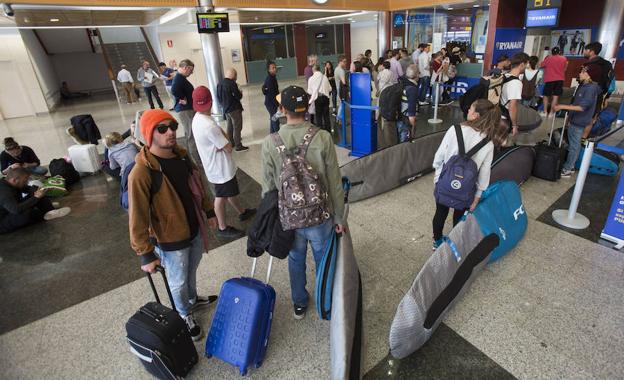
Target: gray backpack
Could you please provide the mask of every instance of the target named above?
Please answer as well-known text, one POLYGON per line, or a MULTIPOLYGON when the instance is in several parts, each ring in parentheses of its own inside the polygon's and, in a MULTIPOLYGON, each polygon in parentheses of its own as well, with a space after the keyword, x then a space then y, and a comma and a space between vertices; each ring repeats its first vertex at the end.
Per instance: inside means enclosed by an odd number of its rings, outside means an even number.
POLYGON ((318 128, 310 127, 304 136, 303 141, 293 152, 288 151, 278 133, 271 134, 274 144, 282 159, 282 167, 279 179, 280 183, 278 202, 279 213, 282 226, 285 231, 320 225, 331 217, 331 211, 328 200, 328 193, 319 175, 305 159, 308 148, 312 140, 319 130, 318 128))

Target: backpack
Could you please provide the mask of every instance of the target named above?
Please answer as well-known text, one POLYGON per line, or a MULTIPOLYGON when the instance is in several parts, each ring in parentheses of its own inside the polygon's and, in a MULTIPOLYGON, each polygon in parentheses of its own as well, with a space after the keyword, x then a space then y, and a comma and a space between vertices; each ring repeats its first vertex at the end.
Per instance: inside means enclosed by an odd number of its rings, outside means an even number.
POLYGON ((436 202, 443 205, 457 210, 468 209, 471 205, 474 199, 477 188, 477 181, 479 174, 478 167, 471 157, 489 142, 489 138, 485 138, 474 147, 470 151, 466 153, 464 143, 462 130, 460 125, 455 125, 459 153, 453 156, 444 164, 434 191, 436 202))
MULTIPOLYGON (((128 189, 129 191, 128 181, 130 173, 136 164, 136 162, 132 162, 124 168, 123 174, 121 172, 120 197, 120 204, 124 210, 128 211, 129 207, 129 202, 128 189)), ((162 172, 150 169, 151 178, 150 195, 150 203, 152 198, 154 194, 158 192, 162 183, 162 172)))
POLYGON ((379 102, 380 115, 387 121, 396 121, 401 119, 402 98, 405 86, 403 82, 401 81, 384 89, 380 95, 379 102))
POLYGON ((526 75, 526 73, 523 77, 522 82, 523 85, 522 90, 522 99, 525 100, 530 100, 535 96, 536 92, 536 86, 538 74, 538 72, 536 72, 534 76, 531 80, 527 80, 526 75))
POLYGON ((65 180, 65 184, 68 186, 80 181, 80 176, 72 164, 68 162, 64 159, 60 158, 61 159, 54 159, 50 162, 49 167, 50 175, 54 177, 55 176, 62 176, 65 180))
POLYGON ((292 230, 320 225, 332 217, 328 199, 328 192, 319 175, 305 159, 309 145, 320 129, 315 127, 310 127, 304 136, 302 143, 295 148, 293 152, 288 151, 278 133, 271 133, 272 140, 282 159, 282 166, 279 178, 280 187, 278 189, 278 205, 280 220, 284 231, 292 230))
POLYGON ((589 137, 595 137, 600 136, 608 132, 611 128, 612 124, 616 121, 617 117, 617 112, 613 109, 608 107, 605 108, 599 113, 595 123, 593 125, 590 132, 589 137))

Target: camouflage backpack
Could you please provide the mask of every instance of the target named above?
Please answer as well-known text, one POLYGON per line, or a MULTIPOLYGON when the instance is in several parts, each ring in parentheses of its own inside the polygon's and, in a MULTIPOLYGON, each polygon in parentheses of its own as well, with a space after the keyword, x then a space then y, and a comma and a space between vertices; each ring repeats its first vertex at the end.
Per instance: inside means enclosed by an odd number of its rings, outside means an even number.
POLYGON ((323 223, 331 217, 327 191, 319 175, 305 159, 308 148, 312 140, 319 130, 318 128, 310 127, 304 136, 303 141, 293 152, 288 151, 278 133, 271 134, 274 144, 282 159, 282 167, 279 179, 280 180, 278 204, 280 219, 282 226, 285 231, 315 226, 323 223))

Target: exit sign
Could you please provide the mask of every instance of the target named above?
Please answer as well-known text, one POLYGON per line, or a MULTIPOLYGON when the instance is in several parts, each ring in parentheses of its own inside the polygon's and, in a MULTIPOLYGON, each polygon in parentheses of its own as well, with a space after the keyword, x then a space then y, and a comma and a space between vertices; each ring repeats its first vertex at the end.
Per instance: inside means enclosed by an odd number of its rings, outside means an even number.
POLYGON ((527 9, 546 8, 557 8, 561 7, 561 0, 527 0, 527 9))

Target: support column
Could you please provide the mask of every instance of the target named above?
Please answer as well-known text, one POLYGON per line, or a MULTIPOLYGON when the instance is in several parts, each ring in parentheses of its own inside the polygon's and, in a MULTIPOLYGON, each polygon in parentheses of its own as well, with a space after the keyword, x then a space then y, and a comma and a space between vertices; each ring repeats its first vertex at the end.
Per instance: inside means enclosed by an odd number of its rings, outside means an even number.
POLYGON ((378 50, 378 57, 375 57, 376 59, 380 56, 384 56, 385 52, 388 48, 389 34, 389 21, 391 12, 378 11, 377 25, 378 37, 377 36, 378 50))
MULTIPOLYGON (((200 33, 200 38, 202 46, 203 54, 206 70, 208 83, 208 87, 212 94, 213 101, 212 114, 215 115, 222 115, 222 108, 217 99, 217 86, 224 76, 220 44, 217 33, 200 33)), ((213 12, 214 8, 212 0, 199 0, 199 11, 204 12, 213 12)))
POLYGON ((608 60, 616 57, 622 29, 622 21, 624 18, 624 0, 606 0, 601 22, 598 41, 602 43, 603 47, 603 57, 608 60))

